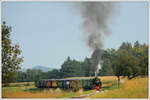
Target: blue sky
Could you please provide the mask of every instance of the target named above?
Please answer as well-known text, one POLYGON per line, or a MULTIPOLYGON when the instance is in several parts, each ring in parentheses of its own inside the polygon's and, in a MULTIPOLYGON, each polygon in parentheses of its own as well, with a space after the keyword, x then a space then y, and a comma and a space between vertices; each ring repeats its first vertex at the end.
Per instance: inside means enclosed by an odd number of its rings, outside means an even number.
MULTIPOLYGON (((24 61, 22 64, 23 68, 30 68, 39 65, 46 66, 52 68, 60 68, 64 61, 66 60, 67 56, 69 56, 74 59, 78 60, 83 61, 86 56, 90 57, 91 53, 92 53, 85 43, 82 33, 83 31, 81 27, 82 20, 80 16, 76 12, 73 8, 74 3, 72 2, 14 2, 2 2, 2 21, 6 21, 7 25, 12 26, 11 38, 14 44, 17 43, 19 44, 22 51, 22 56, 24 57, 24 61)), ((104 39, 104 48, 113 48, 117 49, 123 41, 127 41, 133 43, 137 40, 141 43, 145 43, 148 44, 148 2, 117 2, 117 8, 119 12, 115 17, 111 23, 110 28, 113 33, 104 39)))

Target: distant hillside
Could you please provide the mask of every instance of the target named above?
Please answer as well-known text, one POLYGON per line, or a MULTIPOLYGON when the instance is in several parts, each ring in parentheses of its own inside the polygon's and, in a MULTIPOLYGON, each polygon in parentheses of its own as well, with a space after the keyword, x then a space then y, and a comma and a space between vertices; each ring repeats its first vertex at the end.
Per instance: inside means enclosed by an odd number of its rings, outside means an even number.
MULTIPOLYGON (((47 72, 55 68, 44 67, 46 66, 42 66, 38 65, 40 66, 35 66, 32 68, 29 69, 35 69, 39 70, 39 69, 43 71, 43 72, 47 72)), ((30 68, 22 68, 22 69, 20 70, 24 72, 28 69, 30 68)))
POLYGON ((43 66, 36 66, 31 69, 39 69, 43 71, 43 72, 47 72, 53 69, 54 68, 51 68, 43 66))

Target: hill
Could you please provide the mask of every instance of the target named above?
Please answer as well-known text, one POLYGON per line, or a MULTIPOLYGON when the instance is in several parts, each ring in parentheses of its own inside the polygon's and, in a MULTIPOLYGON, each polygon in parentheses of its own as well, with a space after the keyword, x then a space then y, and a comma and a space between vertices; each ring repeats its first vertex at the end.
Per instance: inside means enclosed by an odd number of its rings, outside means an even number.
POLYGON ((54 68, 44 67, 46 66, 42 66, 38 65, 40 66, 35 66, 31 69, 39 69, 43 71, 43 72, 47 72, 53 69, 54 68))
POLYGON ((28 69, 35 69, 39 70, 39 69, 43 71, 43 72, 47 72, 52 70, 53 69, 55 68, 51 68, 44 66, 37 65, 39 66, 35 66, 32 68, 23 68, 20 70, 24 72, 28 69))

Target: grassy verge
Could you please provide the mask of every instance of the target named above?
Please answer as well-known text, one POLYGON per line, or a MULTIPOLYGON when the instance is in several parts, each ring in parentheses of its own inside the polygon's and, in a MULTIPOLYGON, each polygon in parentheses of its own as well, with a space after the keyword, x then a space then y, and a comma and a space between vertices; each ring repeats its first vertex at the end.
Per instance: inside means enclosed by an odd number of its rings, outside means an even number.
MULTIPOLYGON (((82 90, 82 89, 76 92, 72 92, 72 90, 70 89, 65 90, 59 89, 41 89, 37 88, 34 86, 34 82, 24 82, 22 83, 12 83, 7 87, 2 87, 2 97, 5 98, 68 98, 77 97, 81 95, 83 95, 90 94, 95 92, 95 90, 82 90)), ((116 80, 114 77, 101 77, 103 78, 99 77, 102 79, 103 84, 103 88, 104 90, 106 89, 110 89, 114 87, 114 82, 115 84, 116 80)))
POLYGON ((123 88, 116 89, 118 88, 114 89, 116 87, 115 85, 110 87, 109 89, 107 88, 109 91, 105 93, 98 93, 93 96, 90 97, 93 98, 148 98, 148 78, 135 78, 137 79, 127 80, 126 80, 123 86, 121 87, 123 88))
MULTIPOLYGON (((37 88, 34 86, 34 82, 30 82, 30 83, 25 82, 23 83, 11 83, 10 86, 6 87, 2 87, 2 97, 5 98, 70 98, 77 97, 81 95, 83 95, 90 94, 95 92, 95 90, 82 90, 82 89, 76 92, 72 92, 72 90, 70 89, 64 89, 64 90, 57 88, 59 89, 41 89, 37 88)), ((100 77, 103 83, 103 90, 109 92, 103 92, 105 93, 99 92, 101 93, 96 93, 96 94, 90 97, 91 98, 147 98, 148 96, 148 78, 140 78, 129 80, 125 80, 124 83, 125 84, 121 83, 120 87, 118 90, 117 82, 117 78, 112 76, 107 76, 109 77, 100 77)))

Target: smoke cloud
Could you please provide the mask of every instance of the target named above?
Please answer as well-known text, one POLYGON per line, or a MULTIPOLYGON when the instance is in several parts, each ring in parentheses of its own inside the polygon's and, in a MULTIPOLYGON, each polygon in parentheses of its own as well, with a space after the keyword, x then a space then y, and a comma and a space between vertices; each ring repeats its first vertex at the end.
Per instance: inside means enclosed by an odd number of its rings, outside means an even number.
POLYGON ((81 2, 77 8, 81 17, 83 22, 82 25, 84 32, 84 36, 86 40, 86 43, 88 46, 93 52, 92 56, 96 74, 98 73, 98 64, 100 63, 101 55, 103 50, 102 50, 104 46, 104 37, 105 37, 111 33, 110 28, 109 30, 108 24, 109 20, 114 16, 115 12, 115 3, 109 2, 81 2))

